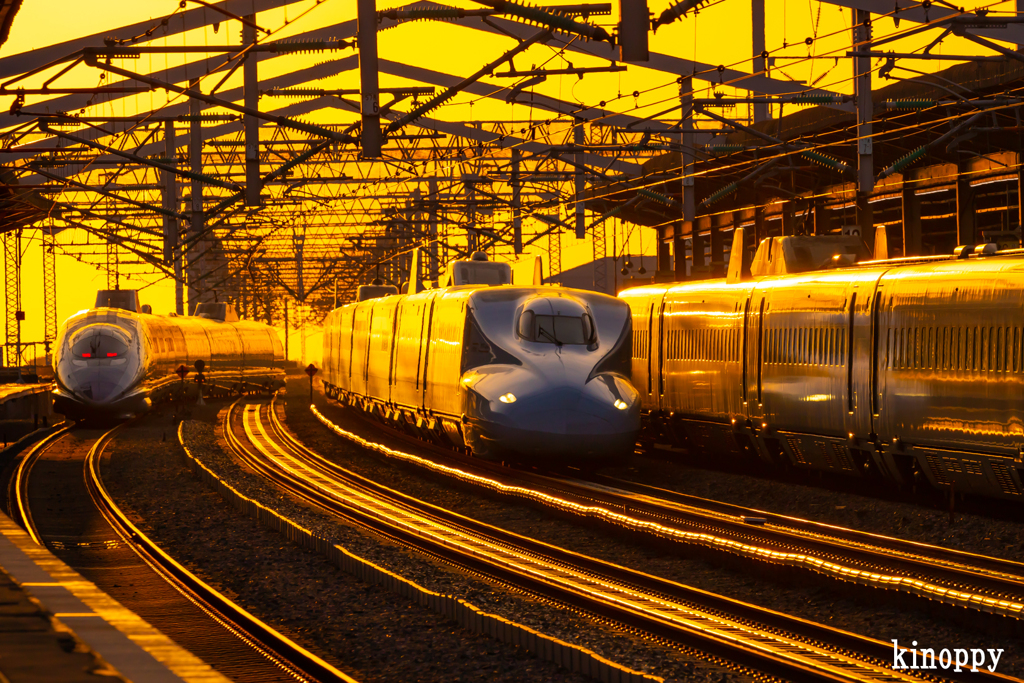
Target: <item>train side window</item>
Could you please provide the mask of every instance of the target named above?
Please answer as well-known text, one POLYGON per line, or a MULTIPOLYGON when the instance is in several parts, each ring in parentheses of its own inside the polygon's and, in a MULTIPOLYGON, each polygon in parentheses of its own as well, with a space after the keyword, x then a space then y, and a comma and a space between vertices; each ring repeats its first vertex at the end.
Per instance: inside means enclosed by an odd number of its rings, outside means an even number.
POLYGON ((972 328, 968 328, 966 332, 965 353, 964 369, 970 371, 975 370, 975 354, 974 352, 975 342, 977 335, 977 327, 972 328))
POLYGON ((1019 366, 1019 328, 1015 327, 1013 329, 1012 365, 1013 372, 1018 372, 1019 366))
POLYGON ((919 369, 922 365, 922 352, 921 348, 922 344, 920 327, 914 327, 913 332, 912 369, 919 369))
POLYGON ((1003 359, 1002 368, 1003 372, 1008 372, 1011 370, 1012 350, 1011 346, 1012 342, 1012 327, 1004 327, 1003 359))
POLYGON ((978 365, 978 369, 983 372, 989 370, 990 362, 989 346, 991 342, 990 328, 980 327, 980 341, 978 351, 979 358, 978 365))
POLYGON ((944 327, 942 328, 941 351, 941 368, 944 370, 948 370, 952 368, 952 351, 951 347, 953 334, 952 328, 944 327))
POLYGON ((1001 356, 1001 371, 1006 372, 1010 371, 1010 365, 1011 351, 1010 347, 1011 341, 1011 327, 1004 327, 1001 339, 1003 340, 1001 356))
POLYGON ((1004 328, 1000 327, 996 329, 995 358, 995 370, 1000 373, 1004 368, 1003 360, 1004 356, 1004 328))
POLYGON ((936 328, 932 327, 927 327, 926 365, 927 369, 934 369, 937 365, 936 360, 937 356, 936 349, 936 328))

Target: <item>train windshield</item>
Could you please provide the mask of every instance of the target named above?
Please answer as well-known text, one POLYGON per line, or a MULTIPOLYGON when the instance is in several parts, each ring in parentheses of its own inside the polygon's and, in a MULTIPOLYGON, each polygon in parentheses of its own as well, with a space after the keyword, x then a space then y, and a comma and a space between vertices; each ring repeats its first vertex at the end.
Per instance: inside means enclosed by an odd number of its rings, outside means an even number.
POLYGON ((72 350, 73 357, 79 359, 108 359, 124 357, 129 350, 127 342, 114 334, 97 331, 93 331, 80 335, 73 345, 72 350))
POLYGON ((589 344, 593 339, 594 326, 589 315, 585 314, 581 316, 538 315, 531 311, 525 311, 520 318, 520 336, 527 340, 542 343, 578 345, 589 344))

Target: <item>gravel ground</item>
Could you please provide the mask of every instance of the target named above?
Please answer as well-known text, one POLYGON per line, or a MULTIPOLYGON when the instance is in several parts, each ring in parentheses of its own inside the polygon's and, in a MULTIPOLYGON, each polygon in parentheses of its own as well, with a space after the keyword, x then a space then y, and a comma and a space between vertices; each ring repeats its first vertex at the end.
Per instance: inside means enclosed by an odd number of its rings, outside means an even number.
MULTIPOLYGON (((167 415, 154 415, 116 438, 104 476, 113 496, 171 555, 251 611, 362 681, 589 681, 508 645, 460 629, 456 624, 379 587, 361 583, 317 555, 300 550, 275 533, 258 527, 193 478, 184 466, 172 423, 167 415)), ((244 493, 361 556, 436 591, 455 594, 482 609, 503 616, 569 642, 579 643, 623 665, 675 680, 728 681, 747 679, 631 636, 501 588, 387 542, 312 509, 241 468, 222 448, 216 427, 218 405, 195 410, 186 425, 191 446, 204 462, 244 493)))
MULTIPOLYGON (((873 593, 843 591, 841 585, 799 581, 760 571, 759 565, 722 566, 686 555, 686 547, 665 548, 555 516, 542 509, 498 498, 409 465, 386 459, 357 448, 330 432, 310 413, 302 380, 288 385, 298 400, 284 403, 287 426, 310 447, 361 474, 416 497, 497 526, 553 544, 716 593, 888 642, 895 637, 902 642, 917 639, 922 647, 1005 648, 998 672, 1015 676, 1024 675, 1024 655, 1017 636, 982 634, 966 613, 962 624, 948 609, 932 616, 927 601, 891 601, 873 593)), ((637 460, 621 470, 637 480, 643 474, 662 486, 685 481, 691 472, 663 462, 637 460)), ((416 449, 403 442, 394 442, 332 403, 327 402, 320 395, 316 404, 327 417, 362 435, 414 453, 416 449)), ((771 501, 785 501, 785 510, 767 504, 769 494, 766 490, 764 508, 817 518, 791 494, 790 485, 774 481, 764 484, 773 488, 771 501)), ((713 492, 729 483, 738 492, 742 483, 731 484, 734 474, 707 472, 705 480, 713 492)), ((842 494, 799 486, 832 506, 847 504, 842 494)), ((857 505, 869 510, 885 502, 859 498, 857 505)), ((715 498, 706 491, 694 491, 680 484, 679 490, 715 498)), ((979 518, 978 525, 1005 523, 979 518)), ((913 506, 904 505, 906 515, 912 514, 913 506)), ((825 521, 848 522, 844 520, 821 518, 825 521)))

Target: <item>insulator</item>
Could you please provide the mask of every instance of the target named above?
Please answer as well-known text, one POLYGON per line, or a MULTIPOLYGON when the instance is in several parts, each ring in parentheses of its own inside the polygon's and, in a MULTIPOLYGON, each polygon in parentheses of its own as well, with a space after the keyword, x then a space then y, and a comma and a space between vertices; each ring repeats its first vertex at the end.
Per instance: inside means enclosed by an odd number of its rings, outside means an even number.
MULTIPOLYGON (((431 21, 452 21, 466 16, 466 10, 458 8, 451 8, 439 6, 421 6, 413 9, 400 8, 378 11, 378 24, 386 17, 396 22, 431 21)), ((386 28, 393 28, 393 25, 386 28)))
POLYGON ((137 59, 141 58, 141 53, 139 50, 132 48, 112 48, 110 49, 102 50, 99 55, 108 59, 137 59))
POLYGON ((276 88, 265 93, 267 96, 278 97, 303 98, 324 96, 326 92, 324 89, 298 88, 276 88))
POLYGON ((662 12, 662 14, 652 23, 655 30, 660 26, 672 23, 692 9, 695 9, 708 0, 680 0, 662 12))
POLYGON ((644 188, 640 188, 638 191, 639 194, 647 198, 667 206, 673 206, 677 204, 676 202, 666 195, 644 188))
POLYGON ((237 115, 227 114, 218 114, 208 113, 210 114, 188 115, 183 115, 175 117, 175 120, 185 122, 197 121, 206 122, 216 122, 235 121, 239 118, 237 115))
POLYGON ((345 40, 337 39, 338 40, 298 41, 280 41, 269 44, 270 51, 280 54, 289 54, 311 52, 322 52, 328 50, 336 50, 351 46, 353 43, 345 40))
POLYGON ((709 206, 728 195, 734 193, 738 188, 738 182, 733 182, 728 185, 714 192, 702 202, 702 206, 709 206))
POLYGON ((887 109, 920 109, 930 107, 936 105, 936 101, 928 99, 898 99, 896 100, 886 100, 885 105, 887 109))
POLYGON ((538 8, 508 0, 475 0, 480 3, 490 7, 500 13, 514 15, 531 22, 559 31, 576 34, 591 40, 613 43, 613 39, 604 28, 578 22, 564 15, 554 14, 538 8))
POLYGON ((841 99, 833 95, 817 94, 807 94, 805 95, 796 95, 791 97, 791 102, 795 104, 837 104, 841 99))
POLYGON ((850 170, 850 167, 845 163, 827 156, 818 152, 809 150, 802 152, 802 156, 816 163, 844 172, 850 170))
POLYGON ((891 166, 882 171, 881 177, 886 177, 894 173, 902 172, 903 169, 924 156, 927 151, 927 146, 922 146, 895 161, 891 166))
POLYGON ((713 154, 725 154, 742 151, 746 149, 743 145, 733 144, 717 144, 705 146, 705 150, 713 154))

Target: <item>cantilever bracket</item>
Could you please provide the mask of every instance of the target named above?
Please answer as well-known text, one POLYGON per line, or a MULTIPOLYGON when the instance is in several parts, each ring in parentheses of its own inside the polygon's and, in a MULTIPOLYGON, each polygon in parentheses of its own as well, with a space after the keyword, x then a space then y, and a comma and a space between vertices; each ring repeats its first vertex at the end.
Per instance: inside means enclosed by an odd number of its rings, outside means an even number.
POLYGON ((197 90, 186 88, 145 75, 136 73, 99 60, 95 51, 85 51, 85 61, 87 65, 102 69, 152 86, 205 102, 211 105, 221 107, 277 124, 281 127, 300 131, 312 135, 344 143, 357 142, 356 138, 318 126, 267 113, 205 94, 197 90))
POLYGON ((40 129, 48 134, 63 138, 76 143, 145 165, 160 169, 192 180, 196 180, 202 183, 231 190, 238 190, 239 186, 233 183, 225 182, 211 176, 197 174, 130 153, 50 128, 46 121, 40 121, 40 129))

